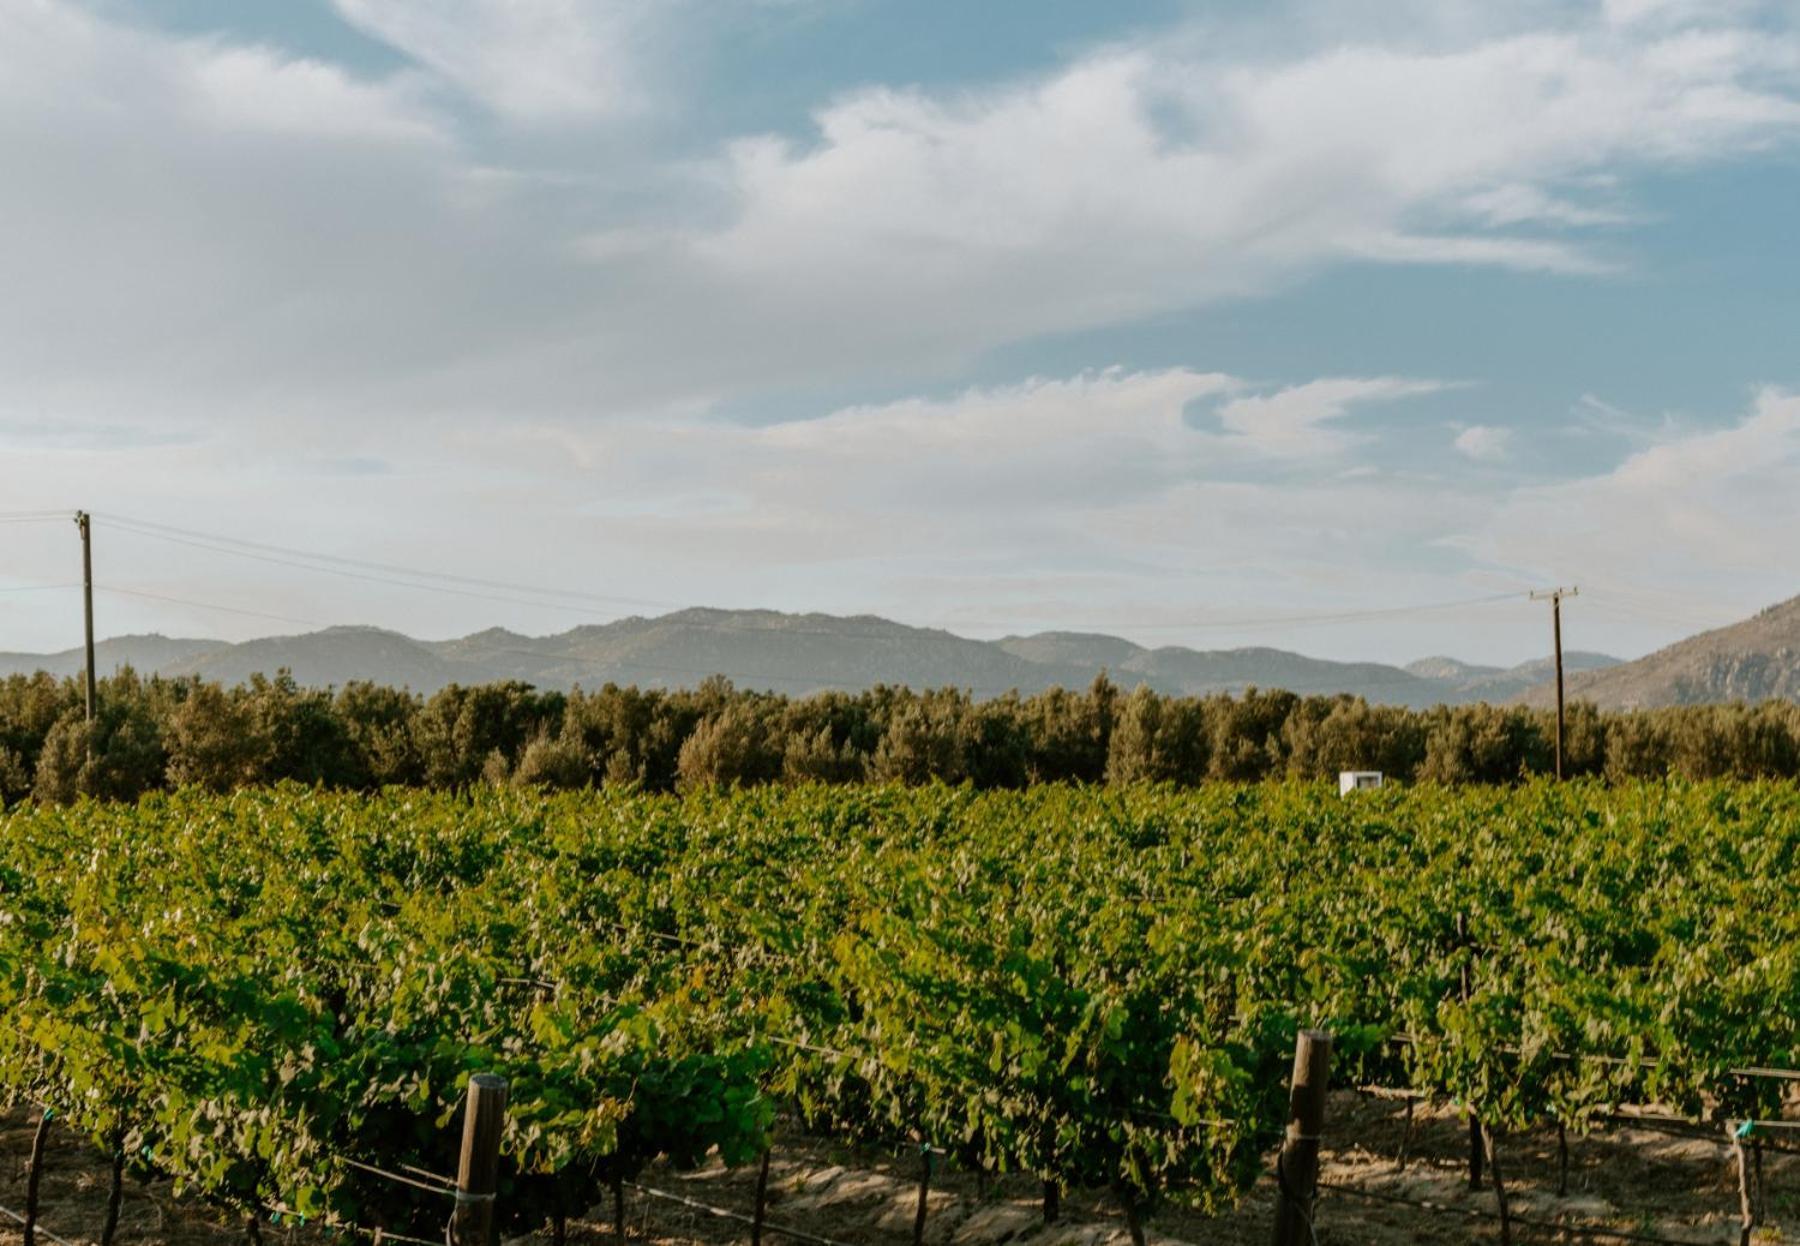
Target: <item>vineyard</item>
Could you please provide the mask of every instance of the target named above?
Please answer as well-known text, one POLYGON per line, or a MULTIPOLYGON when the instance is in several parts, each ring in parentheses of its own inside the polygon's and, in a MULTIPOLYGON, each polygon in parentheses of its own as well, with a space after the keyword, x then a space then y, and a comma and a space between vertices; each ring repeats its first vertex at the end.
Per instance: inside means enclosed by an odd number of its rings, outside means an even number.
POLYGON ((161 1178, 258 1223, 280 1217, 442 1238, 442 1190, 373 1176, 449 1171, 460 1096, 475 1071, 510 1082, 498 1211, 508 1231, 555 1225, 622 1192, 651 1161, 756 1165, 777 1124, 921 1154, 928 1164, 1041 1180, 1048 1216, 1063 1191, 1104 1189, 1136 1237, 1160 1205, 1225 1206, 1266 1180, 1285 1123, 1297 1030, 1318 1026, 1333 1033, 1335 1082, 1420 1092, 1459 1105, 1493 1137, 1550 1122, 1579 1137, 1623 1104, 1656 1104, 1698 1123, 1778 1121, 1790 1083, 1759 1071, 1800 1065, 1800 792, 1788 784, 1582 784, 1388 790, 1345 801, 1317 785, 1097 789, 777 788, 667 796, 617 792, 339 795, 294 788, 11 811, 0 822, 0 1091, 80 1131, 127 1175, 161 1178))

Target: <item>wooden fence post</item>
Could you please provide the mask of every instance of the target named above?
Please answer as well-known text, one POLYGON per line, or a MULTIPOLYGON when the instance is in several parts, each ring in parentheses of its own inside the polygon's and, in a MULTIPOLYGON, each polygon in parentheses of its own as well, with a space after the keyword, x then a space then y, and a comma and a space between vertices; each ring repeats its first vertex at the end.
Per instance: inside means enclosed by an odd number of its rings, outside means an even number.
POLYGON ((456 1203, 448 1246, 492 1246, 495 1236, 494 1204, 498 1173, 498 1159, 509 1086, 504 1079, 488 1074, 478 1074, 470 1079, 466 1100, 464 1126, 455 1197, 456 1203))
POLYGON ((1324 1120, 1332 1043, 1330 1034, 1317 1030, 1302 1030, 1297 1036, 1290 1101, 1289 1119, 1278 1162, 1278 1188, 1274 1235, 1275 1246, 1310 1246, 1314 1239, 1311 1220, 1316 1189, 1321 1132, 1324 1120))

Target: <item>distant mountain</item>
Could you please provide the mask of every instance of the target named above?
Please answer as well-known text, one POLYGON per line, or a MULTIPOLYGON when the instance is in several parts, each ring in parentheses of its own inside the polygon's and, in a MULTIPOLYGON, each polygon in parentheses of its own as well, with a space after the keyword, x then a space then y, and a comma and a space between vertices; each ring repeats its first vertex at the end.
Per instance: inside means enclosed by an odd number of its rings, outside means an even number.
MULTIPOLYGON (((1054 632, 981 641, 870 616, 843 617, 754 610, 689 609, 653 618, 636 617, 536 638, 496 628, 447 641, 421 641, 374 627, 336 627, 302 635, 263 638, 238 644, 149 636, 123 637, 100 645, 98 666, 105 672, 127 663, 145 674, 196 675, 232 684, 287 668, 301 684, 329 687, 364 679, 430 693, 448 684, 513 679, 548 688, 597 687, 607 682, 653 687, 692 686, 711 674, 723 674, 739 686, 800 695, 830 689, 858 690, 878 684, 964 688, 981 698, 1058 686, 1082 688, 1103 670, 1125 688, 1143 684, 1165 693, 1196 694, 1264 687, 1310 694, 1352 693, 1377 703, 1419 706, 1512 696, 1536 680, 1531 664, 1510 671, 1430 658, 1407 669, 1383 664, 1327 661, 1267 647, 1202 652, 1177 646, 1151 648, 1101 634, 1054 632)), ((80 650, 50 655, 0 654, 0 674, 43 668, 67 675, 80 671, 80 650)), ((1589 666, 1613 661, 1596 655, 1578 655, 1589 666)))
MULTIPOLYGON (((1800 601, 1800 596, 1770 607, 1745 621, 1695 635, 1640 659, 1565 679, 1567 695, 1610 709, 1649 708, 1675 705, 1777 699, 1800 701, 1800 601)), ((1528 704, 1553 705, 1554 684, 1545 682, 1531 689, 1522 699, 1528 704)))
POLYGON ((1468 680, 1501 673, 1505 668, 1472 664, 1447 656, 1434 656, 1410 662, 1403 668, 1410 673, 1426 678, 1437 680, 1468 680))
MULTIPOLYGON (((1517 697, 1554 676, 1554 658, 1548 656, 1505 668, 1465 663, 1453 658, 1439 656, 1419 660, 1405 666, 1406 670, 1454 690, 1462 700, 1508 701, 1517 697)), ((1569 673, 1606 669, 1620 664, 1620 660, 1603 654, 1581 651, 1564 651, 1565 680, 1569 673)))
POLYGON ((194 674, 226 684, 245 683, 253 674, 273 674, 283 668, 291 671, 296 681, 306 686, 340 686, 348 682, 362 680, 426 690, 466 679, 459 664, 440 655, 435 646, 381 628, 335 627, 296 636, 261 638, 215 649, 159 669, 168 674, 194 674))
MULTIPOLYGON (((169 671, 212 652, 233 647, 226 642, 210 640, 173 638, 151 633, 100 640, 96 645, 96 669, 103 674, 127 665, 141 672, 169 671)), ((77 647, 50 654, 0 653, 0 677, 12 674, 27 674, 42 670, 58 676, 78 675, 84 667, 84 649, 77 647)))

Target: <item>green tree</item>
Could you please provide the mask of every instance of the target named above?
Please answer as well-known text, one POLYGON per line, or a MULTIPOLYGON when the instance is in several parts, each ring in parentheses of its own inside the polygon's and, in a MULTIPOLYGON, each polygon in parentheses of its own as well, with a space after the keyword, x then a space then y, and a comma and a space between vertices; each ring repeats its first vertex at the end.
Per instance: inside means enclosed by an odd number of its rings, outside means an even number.
POLYGON ((1055 687, 1024 700, 1021 719, 1030 745, 1029 769, 1033 782, 1069 781, 1097 783, 1105 778, 1111 731, 1120 694, 1104 672, 1097 676, 1084 694, 1055 687))
POLYGON ((216 683, 194 681, 164 727, 164 740, 168 753, 167 778, 171 786, 200 786, 219 793, 258 781, 262 776, 265 747, 242 696, 229 693, 216 683))
POLYGON ((522 753, 527 741, 542 731, 560 727, 565 697, 560 694, 540 694, 523 682, 511 681, 468 687, 451 684, 427 700, 414 721, 414 738, 428 786, 461 789, 494 776, 490 755, 498 753, 505 768, 522 753))
POLYGON ((1286 756, 1282 731, 1300 699, 1290 692, 1249 687, 1239 696, 1224 695, 1205 698, 1204 704, 1209 736, 1209 778, 1238 782, 1258 781, 1285 770, 1286 756))
POLYGON ((1142 782, 1171 782, 1190 785, 1200 782, 1206 776, 1209 748, 1204 706, 1190 698, 1166 698, 1142 685, 1122 701, 1110 739, 1106 779, 1114 785, 1142 782))
POLYGON ((782 777, 788 782, 796 784, 813 783, 844 784, 859 781, 866 772, 866 759, 848 740, 837 742, 830 724, 821 724, 810 734, 800 730, 790 730, 783 751, 782 777))
POLYGON ((515 786, 557 789, 575 789, 590 786, 594 783, 593 759, 579 741, 566 734, 551 735, 543 732, 528 743, 511 775, 511 781, 515 786))
POLYGON ((770 728, 770 716, 754 698, 724 702, 721 708, 701 720, 683 742, 677 759, 678 786, 685 790, 707 787, 738 787, 771 781, 780 774, 784 758, 770 728))
POLYGON ((936 780, 948 783, 961 783, 967 774, 967 763, 965 718, 969 704, 966 695, 954 690, 944 689, 907 697, 897 702, 890 715, 887 726, 871 762, 870 772, 875 781, 916 785, 936 780))
POLYGON ((157 714, 168 711, 168 685, 153 681, 146 683, 128 668, 98 684, 95 721, 90 729, 83 708, 69 708, 47 733, 34 773, 33 798, 50 803, 67 803, 81 796, 129 801, 162 785, 168 762, 157 714))

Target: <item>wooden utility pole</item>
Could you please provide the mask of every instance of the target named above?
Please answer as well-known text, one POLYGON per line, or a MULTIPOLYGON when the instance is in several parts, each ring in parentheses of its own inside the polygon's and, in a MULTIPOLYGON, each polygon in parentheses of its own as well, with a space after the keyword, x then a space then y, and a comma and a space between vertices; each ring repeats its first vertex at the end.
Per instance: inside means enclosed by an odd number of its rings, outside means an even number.
POLYGON ((447 1246, 492 1246, 495 1232, 494 1205, 498 1174, 498 1159, 508 1093, 508 1082, 492 1074, 477 1074, 471 1078, 467 1093, 463 1134, 455 1196, 456 1200, 447 1246))
POLYGON ((91 526, 89 513, 79 510, 75 517, 82 544, 85 633, 85 709, 86 721, 90 729, 94 723, 96 708, 96 690, 92 563, 91 556, 91 526))
POLYGON ((1274 1236, 1275 1246, 1307 1246, 1316 1241, 1311 1220, 1316 1193, 1321 1131, 1324 1119, 1332 1043, 1331 1034, 1320 1030, 1302 1030, 1297 1036, 1290 1100, 1289 1119, 1278 1162, 1278 1188, 1274 1236))
POLYGON ((1560 606, 1563 598, 1577 596, 1579 592, 1578 587, 1558 588, 1531 592, 1531 600, 1550 600, 1552 607, 1556 691, 1555 771, 1558 781, 1563 779, 1565 715, 1564 673, 1560 617, 1560 606))

